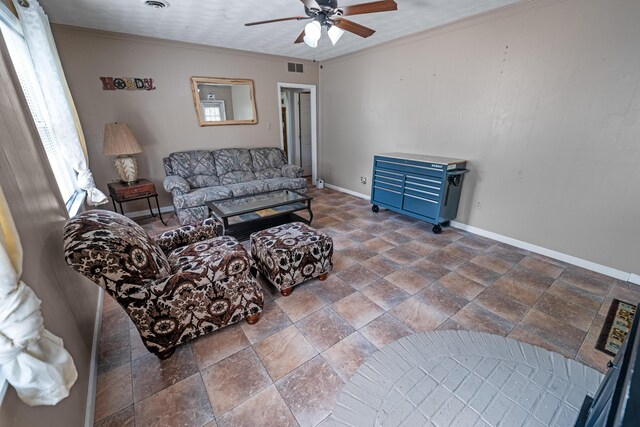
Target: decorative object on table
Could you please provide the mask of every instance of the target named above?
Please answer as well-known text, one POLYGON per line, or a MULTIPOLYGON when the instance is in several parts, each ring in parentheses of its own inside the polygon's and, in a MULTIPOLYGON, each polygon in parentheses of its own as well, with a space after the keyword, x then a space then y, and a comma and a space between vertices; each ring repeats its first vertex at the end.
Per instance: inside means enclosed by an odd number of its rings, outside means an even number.
POLYGON ((303 168, 289 164, 285 152, 279 148, 269 147, 248 149, 234 148, 222 149, 210 151, 196 150, 173 153, 163 159, 164 168, 167 176, 164 181, 164 189, 171 193, 177 217, 182 225, 200 223, 210 215, 207 203, 232 198, 249 196, 279 190, 292 190, 302 194, 306 192, 306 179, 302 178, 303 168))
POLYGON ((65 259, 70 266, 100 286, 124 308, 136 327, 146 348, 160 358, 170 357, 178 345, 244 319, 251 324, 258 322, 263 306, 263 291, 253 276, 251 259, 241 244, 230 236, 216 237, 216 223, 210 218, 200 226, 187 226, 168 231, 154 238, 150 237, 138 224, 119 214, 102 210, 92 210, 84 212, 69 220, 64 228, 64 241, 65 259))
POLYGON ((271 192, 219 201, 208 202, 208 206, 212 217, 216 219, 222 226, 222 235, 230 234, 242 241, 246 240, 253 231, 288 223, 298 221, 310 224, 313 219, 313 214, 311 207, 312 197, 290 190, 279 190, 271 192), (309 219, 305 219, 294 212, 307 211, 309 219))
POLYGON ((29 406, 54 405, 67 397, 78 376, 72 356, 65 350, 62 339, 45 329, 40 308, 41 302, 31 288, 21 280, 23 262, 23 253, 20 239, 3 191, 0 187, 0 314, 0 373, 16 391, 19 398, 29 406))
POLYGON ((142 78, 120 77, 99 77, 103 85, 103 90, 144 90, 148 91, 157 89, 155 88, 152 78, 142 78))
POLYGON ((595 393, 603 377, 601 373, 576 361, 553 352, 505 337, 473 331, 444 330, 414 334, 401 338, 369 356, 342 388, 329 419, 329 425, 371 426, 375 425, 440 426, 573 426, 578 417, 583 395, 595 393))
POLYGON ((208 77, 191 77, 191 89, 199 126, 237 125, 248 124, 257 124, 257 113, 255 101, 253 80, 245 79, 216 78, 208 77))
POLYGON ((66 80, 47 16, 37 0, 13 0, 27 47, 39 82, 46 82, 39 85, 46 103, 46 112, 55 136, 52 140, 68 165, 75 170, 77 174, 76 181, 77 187, 85 191, 87 204, 97 206, 108 202, 106 195, 96 188, 94 179, 90 169, 85 138, 73 99, 66 80))
POLYGON ((300 43, 304 41, 309 47, 316 48, 324 26, 327 30, 327 34, 334 46, 346 30, 364 38, 371 36, 376 31, 342 17, 346 16, 398 10, 394 0, 384 0, 342 7, 338 7, 338 0, 300 0, 304 5, 305 16, 273 19, 271 20, 248 23, 244 26, 251 26, 284 21, 313 19, 313 21, 307 24, 304 30, 293 43, 300 43))
POLYGON ((158 217, 165 226, 166 224, 162 217, 159 205, 157 191, 154 183, 146 179, 140 179, 133 183, 129 184, 120 182, 114 182, 108 184, 109 193, 112 200, 114 211, 118 212, 116 205, 116 201, 120 208, 120 213, 124 214, 122 203, 135 200, 146 199, 148 203, 148 205, 151 216, 155 218, 156 216, 152 209, 150 201, 151 198, 155 198, 156 205, 158 212, 158 217))
POLYGON ((111 123, 105 125, 105 130, 103 152, 104 156, 116 156, 114 161, 115 169, 122 181, 128 183, 136 182, 138 172, 136 159, 130 155, 142 152, 142 148, 126 123, 111 123))
POLYGON ((625 302, 614 298, 610 307, 600 334, 595 347, 599 350, 611 356, 615 356, 618 352, 627 336, 633 323, 634 317, 637 311, 637 305, 625 302))
POLYGON ((252 234, 250 238, 251 246, 251 253, 259 272, 278 288, 283 296, 290 295, 294 286, 316 277, 320 280, 326 280, 328 274, 332 269, 333 242, 331 237, 300 222, 275 227, 252 234))
POLYGON ((381 207, 434 224, 432 230, 436 234, 442 233, 442 226, 447 226, 456 218, 464 175, 469 171, 466 167, 466 160, 402 153, 388 153, 374 156, 373 176, 371 194, 372 211, 377 213, 381 207))

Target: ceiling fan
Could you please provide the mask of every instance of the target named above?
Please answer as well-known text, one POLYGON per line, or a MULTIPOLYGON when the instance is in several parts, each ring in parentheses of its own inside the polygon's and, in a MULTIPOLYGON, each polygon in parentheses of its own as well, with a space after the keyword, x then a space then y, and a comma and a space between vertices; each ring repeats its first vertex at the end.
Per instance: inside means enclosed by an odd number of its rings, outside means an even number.
POLYGON ((328 35, 333 45, 338 41, 345 31, 353 33, 364 38, 370 37, 376 31, 346 19, 343 17, 355 15, 397 10, 397 3, 392 0, 384 0, 342 7, 338 7, 338 0, 300 0, 304 5, 306 16, 301 16, 282 18, 248 23, 244 26, 251 26, 284 21, 313 19, 313 21, 307 24, 294 43, 300 43, 304 41, 308 46, 316 48, 321 35, 322 26, 328 28, 328 35))

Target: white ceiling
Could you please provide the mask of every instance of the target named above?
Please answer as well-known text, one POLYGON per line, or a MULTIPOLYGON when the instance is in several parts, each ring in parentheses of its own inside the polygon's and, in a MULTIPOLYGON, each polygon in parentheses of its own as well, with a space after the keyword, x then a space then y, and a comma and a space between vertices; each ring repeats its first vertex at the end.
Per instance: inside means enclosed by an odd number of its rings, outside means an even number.
MULTIPOLYGON (((376 30, 375 34, 366 39, 347 32, 333 47, 324 33, 318 48, 313 49, 302 43, 297 45, 293 43, 308 21, 295 21, 275 23, 246 28, 243 23, 292 16, 304 16, 304 9, 300 0, 168 0, 171 7, 164 9, 154 9, 145 5, 143 0, 40 0, 41 4, 53 23, 197 43, 305 59, 323 60, 349 53, 513 3, 521 0, 397 0, 398 11, 352 16, 351 20, 376 30)), ((368 0, 339 0, 339 5, 343 6, 368 2, 368 0)))

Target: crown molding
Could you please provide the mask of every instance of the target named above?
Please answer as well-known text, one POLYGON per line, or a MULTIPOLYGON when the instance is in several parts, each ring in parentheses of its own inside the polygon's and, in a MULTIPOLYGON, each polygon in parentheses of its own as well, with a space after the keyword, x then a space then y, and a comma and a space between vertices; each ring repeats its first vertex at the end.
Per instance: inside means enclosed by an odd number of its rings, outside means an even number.
POLYGON ((327 65, 333 63, 351 59, 356 57, 389 49, 398 47, 445 34, 484 24, 485 23, 503 19, 512 16, 538 9, 569 1, 570 0, 524 0, 517 3, 510 4, 502 7, 477 14, 444 24, 413 34, 405 36, 373 46, 325 60, 321 61, 321 65, 327 65))
POLYGON ((178 41, 124 33, 115 32, 51 23, 54 34, 61 33, 72 34, 85 37, 90 37, 149 44, 196 50, 213 53, 229 54, 277 62, 291 62, 302 63, 308 66, 320 66, 315 61, 283 56, 222 47, 202 44, 178 41))

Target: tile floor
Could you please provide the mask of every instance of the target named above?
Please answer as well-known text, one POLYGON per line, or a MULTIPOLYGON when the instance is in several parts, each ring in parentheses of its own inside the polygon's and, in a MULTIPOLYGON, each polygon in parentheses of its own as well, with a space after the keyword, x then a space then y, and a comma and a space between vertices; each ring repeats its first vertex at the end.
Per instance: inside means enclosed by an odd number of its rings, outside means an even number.
MULTIPOLYGON (((295 288, 291 296, 285 298, 259 278, 265 291, 265 307, 261 320, 253 326, 243 321, 181 346, 171 358, 162 362, 146 350, 124 311, 109 296, 105 297, 99 359, 95 422, 99 427, 112 426, 315 426, 325 421, 342 386, 370 354, 387 344, 409 334, 438 329, 469 329, 507 336, 560 353, 603 371, 609 357, 593 348, 613 297, 632 302, 640 301, 640 286, 633 285, 456 229, 447 229, 440 235, 431 234, 431 225, 383 210, 373 215, 367 201, 327 189, 313 190, 314 226, 333 236, 335 246, 334 270, 326 281, 312 281, 295 288)), ((150 219, 140 221, 151 235, 166 229, 159 221, 150 219)), ((177 226, 176 217, 170 216, 168 229, 177 226)))

